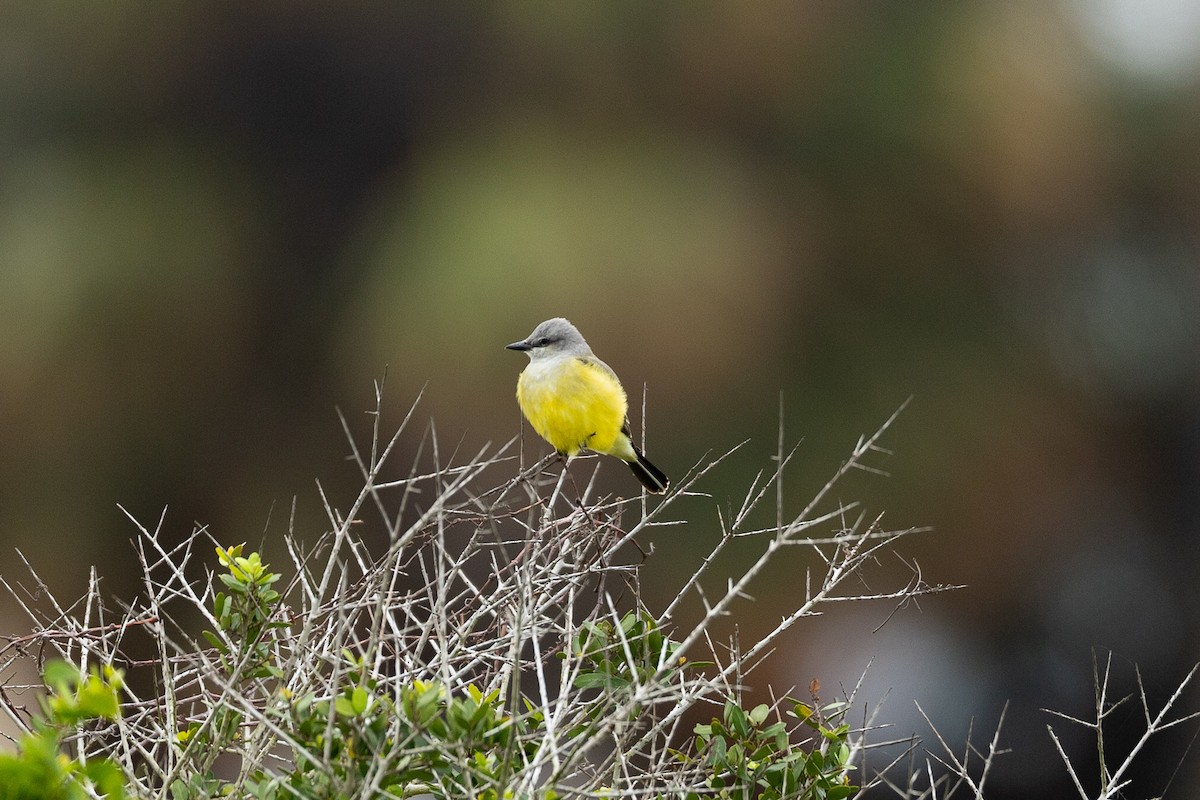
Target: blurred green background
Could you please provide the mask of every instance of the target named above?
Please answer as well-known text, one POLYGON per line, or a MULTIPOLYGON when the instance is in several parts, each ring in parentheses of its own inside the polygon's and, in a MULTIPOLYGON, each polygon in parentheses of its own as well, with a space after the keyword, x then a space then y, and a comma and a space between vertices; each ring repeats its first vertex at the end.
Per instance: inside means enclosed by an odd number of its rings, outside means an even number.
MULTIPOLYGON (((911 701, 918 700, 951 741, 961 740, 972 717, 982 742, 1010 699, 995 797, 1064 797, 1070 789, 1045 730, 1044 706, 1084 715, 1092 703, 1090 648, 1113 648, 1123 669, 1140 663, 1154 701, 1161 702, 1197 658, 1197 551, 1200 493, 1200 6, 1172 0, 601 3, 8 3, 0 13, 0 577, 24 580, 17 547, 63 597, 82 595, 93 563, 114 595, 136 594, 133 527, 116 506, 180 539, 199 521, 224 543, 267 541, 277 554, 295 496, 297 532, 314 540, 325 527, 314 478, 342 497, 356 488, 334 407, 361 421, 385 368, 391 425, 426 386, 418 417, 434 419, 444 448, 470 452, 520 431, 513 385, 526 359, 501 349, 548 316, 569 316, 636 397, 648 386, 648 453, 678 477, 708 453, 751 440, 706 486, 722 505, 732 504, 775 451, 781 394, 787 441, 803 440, 787 489, 797 511, 850 451, 910 395, 915 398, 886 439, 890 477, 851 485, 893 526, 933 525, 901 548, 932 581, 968 585, 888 617, 892 608, 863 606, 799 630, 751 683, 759 690, 823 681, 827 700, 873 660, 863 700, 883 699, 891 737, 927 732, 911 701)), ((1183 729, 1146 753, 1138 794, 1196 795, 1200 777, 1183 729)), ((684 570, 714 541, 716 512, 697 501, 694 526, 654 544, 684 570)), ((797 588, 797 572, 776 569, 745 624, 770 627, 797 588)), ((620 464, 600 467, 612 491, 631 489, 620 464)), ((1067 741, 1083 764, 1095 749, 1083 735, 1067 741)), ((664 598, 679 584, 669 569, 660 579, 664 598)), ((20 633, 26 624, 10 611, 4 629, 20 633)), ((1112 744, 1138 732, 1136 713, 1112 744)))

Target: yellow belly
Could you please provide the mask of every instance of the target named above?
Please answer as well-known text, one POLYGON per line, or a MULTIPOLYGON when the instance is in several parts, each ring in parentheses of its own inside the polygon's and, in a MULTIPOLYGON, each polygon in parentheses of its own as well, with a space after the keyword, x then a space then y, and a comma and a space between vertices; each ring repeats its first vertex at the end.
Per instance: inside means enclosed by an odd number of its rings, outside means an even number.
POLYGON ((569 456, 574 455, 583 448, 628 459, 634 457, 627 437, 621 433, 627 413, 627 398, 618 380, 602 368, 570 357, 549 365, 529 365, 519 378, 517 396, 522 411, 536 432, 560 452, 569 456))

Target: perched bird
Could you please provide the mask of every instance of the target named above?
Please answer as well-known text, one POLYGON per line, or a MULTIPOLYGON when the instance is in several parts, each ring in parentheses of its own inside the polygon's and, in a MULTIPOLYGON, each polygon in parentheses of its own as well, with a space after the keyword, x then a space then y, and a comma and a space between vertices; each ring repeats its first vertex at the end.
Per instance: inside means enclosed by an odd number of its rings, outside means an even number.
POLYGON ((506 345, 507 349, 525 352, 531 360, 518 379, 517 397, 520 408, 536 432, 564 456, 572 457, 583 448, 622 459, 647 490, 653 493, 664 493, 670 484, 666 475, 651 463, 633 442, 627 419, 628 403, 626 394, 613 370, 595 355, 578 330, 565 318, 553 318, 540 323, 526 339, 506 345))

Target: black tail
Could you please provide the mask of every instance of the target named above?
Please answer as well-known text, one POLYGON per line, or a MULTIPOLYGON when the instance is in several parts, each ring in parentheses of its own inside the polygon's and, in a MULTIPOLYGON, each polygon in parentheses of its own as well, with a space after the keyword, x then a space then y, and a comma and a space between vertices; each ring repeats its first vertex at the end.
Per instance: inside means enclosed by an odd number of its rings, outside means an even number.
POLYGON ((627 462, 634 475, 649 492, 657 494, 664 493, 671 483, 665 474, 650 462, 638 448, 634 447, 634 452, 638 460, 627 462))

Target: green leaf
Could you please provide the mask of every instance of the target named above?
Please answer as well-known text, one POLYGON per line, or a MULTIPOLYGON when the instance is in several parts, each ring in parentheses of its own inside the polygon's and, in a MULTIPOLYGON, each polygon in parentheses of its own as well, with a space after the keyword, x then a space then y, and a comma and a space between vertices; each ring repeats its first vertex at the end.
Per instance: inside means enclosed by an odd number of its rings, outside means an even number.
POLYGON ((125 796, 125 783, 123 774, 112 762, 106 760, 90 761, 83 772, 93 784, 98 794, 104 795, 107 800, 122 800, 125 796))
POLYGON ((55 659, 47 662, 43 672, 43 681, 45 685, 61 693, 70 692, 70 687, 76 684, 80 679, 80 673, 77 667, 61 659, 55 659))
POLYGON ((745 711, 739 706, 731 700, 725 703, 724 717, 732 732, 740 738, 744 738, 748 734, 749 730, 748 722, 745 711))
POLYGON ((710 741, 711 763, 715 765, 726 765, 727 744, 723 736, 714 736, 710 741))
POLYGON ((356 716, 355 708, 351 699, 343 695, 339 695, 335 700, 335 710, 338 715, 345 717, 352 717, 356 716))
POLYGON ((225 586, 235 593, 243 595, 247 592, 247 588, 245 583, 230 575, 221 573, 218 577, 225 586))
POLYGON ((361 715, 366 711, 370 698, 369 692, 360 686, 354 689, 351 696, 351 702, 355 715, 361 715))
POLYGON ((804 723, 815 730, 820 730, 819 720, 815 715, 814 709, 803 702, 794 704, 792 713, 804 723))
POLYGON ((749 717, 750 721, 756 726, 760 725, 767 717, 769 715, 770 709, 766 704, 760 704, 750 711, 749 717))
POLYGON ((219 546, 215 548, 219 561, 222 566, 228 567, 232 564, 234 560, 240 556, 245 545, 245 542, 231 547, 227 549, 219 546))
POLYGON ((629 686, 629 681, 623 678, 602 672, 588 672, 577 675, 574 681, 574 686, 581 689, 600 688, 621 688, 629 686))
POLYGON ((98 676, 92 675, 85 682, 78 691, 77 702, 78 711, 83 717, 94 718, 115 719, 119 714, 119 705, 115 690, 110 686, 101 681, 98 676))

